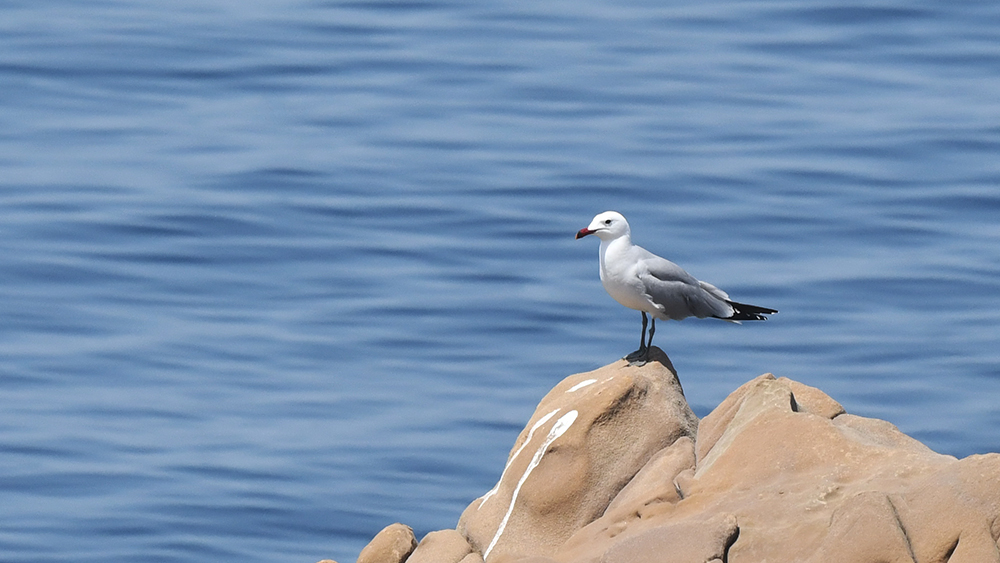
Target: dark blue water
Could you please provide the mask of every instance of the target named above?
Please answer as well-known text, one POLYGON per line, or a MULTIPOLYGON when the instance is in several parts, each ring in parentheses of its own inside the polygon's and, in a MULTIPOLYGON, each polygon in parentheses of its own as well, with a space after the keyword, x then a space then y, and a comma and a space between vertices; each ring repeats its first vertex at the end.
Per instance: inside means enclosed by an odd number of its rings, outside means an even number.
POLYGON ((634 240, 745 301, 782 310, 771 322, 741 325, 695 320, 659 326, 657 341, 673 358, 695 412, 703 416, 742 382, 769 370, 822 388, 856 414, 887 419, 936 450, 958 456, 1000 449, 1000 3, 990 2, 602 2, 598 1, 182 2, 10 1, 0 5, 0 559, 11 562, 226 561, 350 562, 375 531, 396 520, 413 525, 417 533, 454 526, 464 505, 493 486, 517 433, 543 394, 563 376, 607 364, 636 347, 640 316, 613 303, 598 283, 596 240, 572 238, 597 212, 615 208, 631 219, 634 240))

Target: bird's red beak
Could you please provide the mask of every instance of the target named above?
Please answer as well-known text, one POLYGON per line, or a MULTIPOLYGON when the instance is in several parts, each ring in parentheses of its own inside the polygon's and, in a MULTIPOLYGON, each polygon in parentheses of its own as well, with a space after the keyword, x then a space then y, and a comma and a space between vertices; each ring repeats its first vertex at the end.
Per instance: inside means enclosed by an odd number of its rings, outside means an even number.
POLYGON ((586 236, 591 234, 596 231, 592 231, 587 228, 583 228, 576 234, 575 239, 579 239, 586 236))

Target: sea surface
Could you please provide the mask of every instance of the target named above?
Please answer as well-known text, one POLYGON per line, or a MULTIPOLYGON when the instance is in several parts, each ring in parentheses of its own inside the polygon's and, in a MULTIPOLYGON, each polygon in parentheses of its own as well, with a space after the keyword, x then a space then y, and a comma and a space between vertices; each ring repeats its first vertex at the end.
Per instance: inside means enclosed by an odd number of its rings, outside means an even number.
POLYGON ((637 348, 641 316, 613 302, 598 281, 597 240, 573 237, 596 213, 613 208, 629 217, 635 242, 728 291, 735 300, 780 309, 770 322, 738 326, 709 319, 659 324, 655 342, 671 356, 695 412, 702 417, 739 385, 766 371, 822 388, 854 414, 885 419, 942 453, 957 456, 1000 451, 1000 2, 992 1, 495 1, 12 0, 0 4, 0 555, 3 562, 352 562, 371 536, 391 522, 409 523, 418 534, 454 526, 464 507, 495 484, 514 440, 543 394, 565 376, 604 365, 637 348))

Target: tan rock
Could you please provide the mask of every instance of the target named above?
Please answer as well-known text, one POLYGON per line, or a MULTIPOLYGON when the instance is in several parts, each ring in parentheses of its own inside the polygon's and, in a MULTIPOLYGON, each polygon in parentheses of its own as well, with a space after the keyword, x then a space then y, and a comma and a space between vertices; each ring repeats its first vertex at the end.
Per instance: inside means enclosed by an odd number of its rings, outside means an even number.
POLYGON ((694 437, 698 422, 688 405, 669 359, 654 347, 649 364, 638 368, 621 361, 591 372, 574 375, 563 380, 543 398, 515 445, 496 488, 468 506, 457 526, 477 552, 493 563, 539 555, 548 556, 576 531, 601 516, 612 500, 655 453, 684 437, 694 437))
POLYGON ((1000 454, 971 456, 955 462, 920 480, 897 495, 891 495, 898 522, 908 538, 917 561, 932 561, 1000 563, 1000 551, 996 545, 1000 532, 1000 454))
POLYGON ((818 550, 810 560, 810 563, 828 562, 833 563, 871 560, 889 563, 914 563, 914 556, 905 533, 899 524, 895 507, 889 498, 883 493, 872 491, 865 491, 846 499, 834 513, 829 529, 818 550))
POLYGON ((458 563, 473 551, 466 539, 454 529, 450 529, 429 533, 423 538, 405 563, 458 563))
POLYGON ((357 559, 357 563, 401 563, 406 561, 417 545, 416 539, 410 527, 399 523, 394 523, 381 530, 361 552, 357 559))
MULTIPOLYGON (((1000 563, 1000 455, 994 453, 959 459, 935 453, 888 422, 846 414, 840 404, 816 388, 766 373, 739 387, 699 424, 687 405, 668 359, 655 349, 656 361, 639 368, 620 362, 563 380, 542 400, 512 450, 497 486, 465 509, 457 529, 428 534, 408 562, 495 563, 1000 563)), ((387 556, 357 560, 399 563, 415 542, 408 527, 380 533, 367 548, 387 556)))
POLYGON ((792 411, 797 412, 807 412, 824 418, 832 419, 846 412, 842 405, 818 389, 783 377, 777 380, 788 385, 793 396, 792 411))
POLYGON ((656 453, 611 502, 605 512, 604 517, 624 516, 637 508, 642 509, 658 503, 675 503, 681 500, 681 493, 675 483, 676 477, 682 472, 695 466, 694 441, 685 435, 665 448, 656 453))
POLYGON ((841 563, 892 562, 954 562, 961 560, 1000 563, 996 541, 1000 531, 1000 455, 974 456, 961 461, 935 453, 886 422, 843 414, 840 405, 814 388, 767 374, 744 384, 701 422, 696 447, 698 461, 693 471, 681 471, 672 479, 679 493, 677 500, 660 493, 664 485, 642 486, 653 490, 647 497, 632 493, 601 518, 579 531, 552 555, 560 562, 644 561, 647 553, 659 553, 657 561, 702 561, 712 557, 732 563, 777 562, 841 563), (719 523, 733 522, 735 530, 719 523))
POLYGON ((654 528, 613 543, 600 559, 600 563, 677 563, 706 562, 714 560, 725 560, 729 548, 737 539, 739 532, 735 516, 720 514, 707 521, 683 521, 654 528))

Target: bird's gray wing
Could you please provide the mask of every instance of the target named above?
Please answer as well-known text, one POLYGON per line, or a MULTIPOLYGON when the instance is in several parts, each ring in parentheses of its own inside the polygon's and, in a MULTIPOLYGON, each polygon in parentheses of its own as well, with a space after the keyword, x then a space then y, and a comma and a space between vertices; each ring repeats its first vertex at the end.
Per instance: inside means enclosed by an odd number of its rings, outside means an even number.
POLYGON ((730 299, 729 295, 725 292, 710 283, 698 280, 698 282, 702 289, 703 289, 717 298, 725 301, 729 301, 730 299))
POLYGON ((727 303, 728 295, 712 285, 698 280, 674 263, 643 250, 644 254, 637 273, 645 289, 647 295, 658 307, 664 317, 677 320, 692 316, 700 318, 713 317, 725 318, 733 314, 733 308, 727 303))

